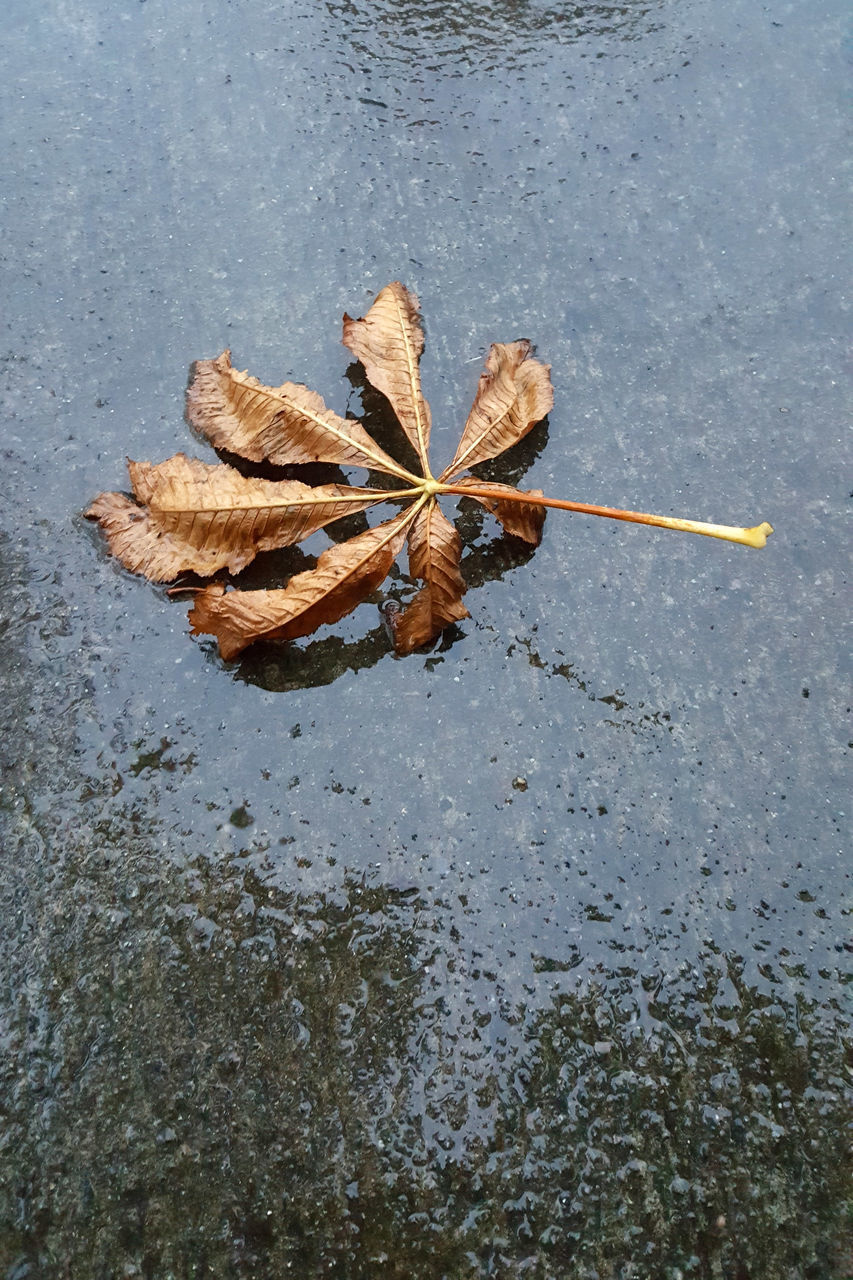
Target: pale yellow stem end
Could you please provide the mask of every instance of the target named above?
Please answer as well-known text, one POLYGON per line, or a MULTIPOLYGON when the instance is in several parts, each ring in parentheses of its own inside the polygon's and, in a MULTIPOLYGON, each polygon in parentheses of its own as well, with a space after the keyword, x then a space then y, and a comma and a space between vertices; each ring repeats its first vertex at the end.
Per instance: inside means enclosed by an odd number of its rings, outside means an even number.
POLYGON ((670 526, 681 530, 757 548, 762 548, 766 545, 767 537, 773 533, 773 527, 767 521, 751 528, 740 528, 695 522, 686 520, 682 521, 673 520, 670 526))
POLYGON ((750 535, 747 544, 757 548, 762 548, 766 545, 767 537, 774 532, 773 526, 767 522, 762 522, 761 524, 751 529, 745 530, 746 534, 750 535))

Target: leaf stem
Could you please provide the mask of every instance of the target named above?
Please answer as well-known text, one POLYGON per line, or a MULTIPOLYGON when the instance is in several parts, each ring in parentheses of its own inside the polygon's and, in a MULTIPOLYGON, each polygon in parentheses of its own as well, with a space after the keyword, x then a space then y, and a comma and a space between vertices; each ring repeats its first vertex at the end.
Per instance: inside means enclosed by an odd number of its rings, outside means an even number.
POLYGON ((405 489, 389 490, 381 493, 379 496, 379 501, 393 501, 415 497, 420 498, 424 498, 432 496, 425 482, 421 482, 416 487, 405 489))
MULTIPOLYGON (((751 528, 741 528, 613 508, 558 499, 551 499, 526 493, 509 491, 500 493, 500 501, 511 501, 605 517, 622 521, 648 525, 679 531, 688 532, 757 548, 765 547, 767 536, 773 532, 772 526, 765 522, 751 528)), ((486 486, 481 490, 469 485, 463 487, 441 484, 438 491, 447 494, 494 499, 496 494, 486 486)))

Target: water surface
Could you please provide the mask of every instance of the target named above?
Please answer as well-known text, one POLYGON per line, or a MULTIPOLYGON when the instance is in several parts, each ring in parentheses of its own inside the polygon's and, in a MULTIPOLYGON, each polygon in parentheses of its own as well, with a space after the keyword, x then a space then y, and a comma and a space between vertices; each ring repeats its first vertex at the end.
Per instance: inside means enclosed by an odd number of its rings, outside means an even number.
MULTIPOLYGON (((850 1271, 844 1224, 846 870, 842 478, 842 5, 653 0, 633 4, 267 3, 11 3, 2 54, 5 133, 2 538, 4 824, 0 1265, 12 1277, 493 1276, 836 1280, 850 1271), (182 422, 188 365, 225 347, 263 381, 304 380, 338 410, 382 418, 340 344, 340 314, 360 314, 393 278, 420 292, 428 335, 423 370, 437 460, 451 454, 489 342, 529 336, 553 368, 555 411, 493 474, 559 496, 778 529, 764 553, 552 512, 533 557, 469 512, 460 513, 471 618, 428 653, 394 659, 373 600, 303 643, 260 647, 232 665, 186 631, 183 605, 116 566, 80 513, 99 490, 126 487, 124 460, 205 451, 182 422)), ((297 551, 277 562, 283 574, 305 565, 297 551)), ((385 596, 408 591, 402 565, 385 596)))

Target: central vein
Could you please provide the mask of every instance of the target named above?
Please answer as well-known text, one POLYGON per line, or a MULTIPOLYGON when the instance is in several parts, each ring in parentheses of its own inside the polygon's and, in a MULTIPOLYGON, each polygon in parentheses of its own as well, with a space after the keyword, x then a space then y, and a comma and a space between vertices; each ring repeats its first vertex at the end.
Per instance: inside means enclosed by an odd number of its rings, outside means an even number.
POLYGON ((409 337, 407 323, 399 303, 395 297, 396 306, 405 348, 415 420, 415 427, 418 443, 418 450, 425 475, 428 480, 432 478, 429 466, 427 450, 424 435, 420 403, 421 397, 417 365, 414 359, 409 337))

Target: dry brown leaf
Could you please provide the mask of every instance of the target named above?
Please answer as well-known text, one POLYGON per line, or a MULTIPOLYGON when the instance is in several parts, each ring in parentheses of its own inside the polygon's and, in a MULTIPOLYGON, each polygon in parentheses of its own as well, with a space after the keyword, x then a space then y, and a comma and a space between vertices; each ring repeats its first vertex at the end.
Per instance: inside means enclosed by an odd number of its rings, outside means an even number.
POLYGON ((130 571, 142 573, 152 581, 169 581, 189 571, 208 577, 222 569, 238 574, 260 552, 291 545, 333 521, 383 500, 378 491, 333 484, 313 488, 297 480, 275 481, 246 478, 226 464, 212 465, 178 454, 159 465, 131 461, 127 462, 136 503, 119 493, 104 493, 92 504, 85 515, 99 520, 107 535, 111 551, 130 571))
POLYGON ((508 344, 493 344, 486 359, 486 366, 481 376, 473 405, 453 461, 439 478, 446 483, 463 470, 494 457, 520 441, 553 407, 553 391, 550 380, 550 368, 532 357, 530 344, 526 339, 508 344))
POLYGON ((326 407, 320 395, 304 386, 287 382, 274 389, 233 368, 228 349, 216 359, 198 361, 187 394, 187 414, 191 424, 216 447, 253 461, 268 461, 278 465, 324 462, 368 468, 410 480, 410 474, 377 445, 357 421, 342 418, 326 407))
POLYGON ((334 520, 383 501, 409 503, 399 516, 324 551, 314 569, 297 575, 281 590, 228 591, 219 583, 200 591, 190 614, 193 632, 215 634, 223 657, 231 659, 256 640, 294 639, 341 618, 380 585, 408 536, 410 573, 424 585, 392 622, 396 648, 405 654, 431 641, 445 627, 465 617, 460 536, 439 509, 440 497, 471 497, 495 515, 507 531, 535 545, 540 541, 545 508, 557 508, 696 533, 760 548, 773 527, 735 528, 548 498, 537 489, 525 491, 470 476, 454 479, 464 469, 494 457, 519 441, 554 405, 549 368, 534 358, 527 340, 492 345, 455 458, 436 481, 429 465, 430 412, 421 390, 419 364, 424 342, 416 297, 397 281, 382 290, 362 320, 344 316, 343 341, 363 364, 370 382, 387 397, 419 459, 422 475, 415 475, 384 452, 358 423, 335 415, 315 392, 291 382, 270 388, 231 367, 230 352, 198 362, 188 394, 189 421, 217 447, 253 460, 289 465, 320 461, 384 472, 404 482, 407 488, 384 490, 330 484, 313 487, 296 480, 247 479, 231 467, 205 464, 179 454, 161 464, 128 463, 136 501, 116 493, 102 493, 85 513, 102 524, 112 552, 130 569, 162 582, 189 570, 207 576, 224 569, 236 574, 259 553, 299 541, 334 520))
POLYGON ((400 653, 408 653, 434 639, 442 629, 469 616, 461 598, 467 588, 460 571, 462 544, 458 531, 445 517, 434 500, 425 505, 418 514, 408 534, 410 576, 424 580, 425 584, 406 608, 391 620, 395 646, 400 653))
POLYGON ((310 634, 322 624, 336 622, 352 610, 383 581, 402 546, 408 529, 415 515, 415 509, 408 509, 393 519, 322 552, 315 569, 295 575, 284 589, 225 592, 220 584, 213 585, 198 594, 189 615, 193 634, 208 633, 217 637, 222 658, 231 659, 256 640, 289 640, 310 634))
POLYGON ((370 383, 388 399, 402 427, 418 456, 425 475, 429 475, 430 410, 421 390, 419 361, 425 344, 417 297, 397 281, 381 290, 364 318, 354 320, 345 313, 343 324, 343 342, 363 365, 370 383))
POLYGON ((470 488, 477 489, 476 493, 470 495, 498 519, 507 532, 537 547, 541 541, 546 509, 536 501, 521 502, 517 500, 520 493, 528 496, 532 499, 540 499, 544 496, 542 491, 537 489, 521 491, 500 483, 480 481, 472 477, 464 477, 454 483, 454 490, 458 492, 470 488))

